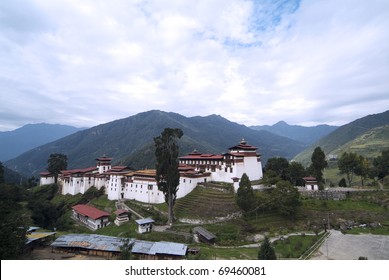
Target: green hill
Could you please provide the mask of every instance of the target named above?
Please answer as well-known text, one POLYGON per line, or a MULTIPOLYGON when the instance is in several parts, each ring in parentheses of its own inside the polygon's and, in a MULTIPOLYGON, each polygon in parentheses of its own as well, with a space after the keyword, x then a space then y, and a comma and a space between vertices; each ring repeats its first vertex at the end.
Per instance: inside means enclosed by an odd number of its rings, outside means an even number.
POLYGON ((348 124, 342 126, 320 140, 307 149, 295 156, 293 160, 300 162, 305 165, 309 165, 311 156, 315 147, 319 146, 322 148, 326 155, 337 154, 337 151, 343 150, 347 147, 351 147, 352 145, 359 146, 359 148, 355 147, 350 150, 358 149, 360 154, 378 154, 389 140, 386 132, 378 132, 383 127, 389 125, 389 110, 379 114, 370 115, 356 120, 348 124), (380 139, 373 140, 376 142, 369 144, 373 139, 373 134, 380 139), (358 144, 356 143, 361 143, 362 139, 364 139, 364 145, 358 144), (377 128, 376 132, 368 132, 373 130, 377 128), (371 149, 371 151, 362 151, 366 149, 371 149), (377 146, 377 142, 382 144, 378 145, 377 146))
POLYGON ((331 153, 338 156, 341 156, 343 152, 353 152, 363 156, 366 158, 374 158, 382 154, 380 152, 386 148, 389 148, 389 125, 380 127, 374 128, 359 136, 353 140, 348 142, 347 143, 332 151, 331 153))
POLYGON ((262 154, 262 159, 265 163, 268 157, 279 156, 291 159, 295 155, 306 147, 299 142, 264 131, 256 131, 245 126, 231 122, 221 116, 213 115, 202 117, 193 117, 189 118, 175 113, 169 113, 155 110, 137 114, 130 117, 99 125, 73 134, 29 151, 12 160, 5 162, 6 166, 23 174, 30 176, 46 170, 48 156, 53 153, 62 153, 68 156, 68 169, 95 166, 95 158, 105 155, 113 158, 113 164, 130 165, 134 168, 139 169, 146 167, 152 168, 155 166, 154 145, 153 138, 159 135, 165 127, 182 128, 184 135, 179 144, 182 156, 196 149, 205 153, 222 153, 227 152, 228 148, 236 144, 243 138, 250 144, 258 147, 258 152, 262 154))

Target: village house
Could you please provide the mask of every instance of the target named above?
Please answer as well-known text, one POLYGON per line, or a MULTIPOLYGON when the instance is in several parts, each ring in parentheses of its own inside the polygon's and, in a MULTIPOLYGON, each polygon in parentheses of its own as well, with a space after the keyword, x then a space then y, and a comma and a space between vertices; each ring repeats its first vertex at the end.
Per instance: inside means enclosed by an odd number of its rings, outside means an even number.
POLYGON ((123 209, 119 209, 114 212, 115 216, 116 214, 115 222, 114 220, 115 225, 120 226, 122 224, 130 221, 130 217, 131 215, 127 210, 123 209))
MULTIPOLYGON (((125 166, 111 166, 112 158, 106 157, 96 158, 97 164, 93 167, 61 171, 58 181, 61 187, 61 193, 75 195, 79 193, 85 193, 92 185, 98 189, 104 188, 109 200, 116 200, 127 199, 152 204, 165 203, 164 193, 159 190, 155 179, 156 175, 156 170, 152 169, 134 171, 125 166)), ((179 166, 180 178, 177 195, 177 199, 184 197, 189 193, 200 183, 215 181, 229 183, 233 183, 235 191, 238 189, 241 176, 245 173, 249 176, 250 180, 258 180, 262 178, 262 166, 260 156, 257 152, 257 148, 248 144, 243 138, 239 144, 229 148, 229 152, 222 154, 203 154, 195 150, 187 155, 179 158, 179 166)), ((41 173, 41 185, 53 182, 53 175, 48 173, 41 173)))
POLYGON ((143 219, 139 219, 135 221, 138 226, 137 232, 141 234, 150 232, 152 231, 153 223, 156 222, 152 219, 150 218, 147 218, 143 219))
POLYGON ((89 228, 93 230, 96 230, 100 228, 105 227, 110 224, 108 219, 110 215, 110 214, 106 212, 93 207, 88 205, 79 204, 72 207, 73 211, 72 218, 80 222, 85 225, 89 228))
POLYGON ((320 189, 319 188, 317 180, 315 177, 304 177, 303 179, 305 182, 305 186, 306 190, 316 191, 320 189))

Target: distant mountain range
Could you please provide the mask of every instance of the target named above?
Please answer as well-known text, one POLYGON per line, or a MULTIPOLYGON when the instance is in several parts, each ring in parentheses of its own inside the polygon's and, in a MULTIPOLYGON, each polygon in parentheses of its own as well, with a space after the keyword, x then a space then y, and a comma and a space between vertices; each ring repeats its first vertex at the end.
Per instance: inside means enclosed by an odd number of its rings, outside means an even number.
POLYGON ((307 149, 303 151, 294 157, 294 160, 302 163, 306 165, 310 162, 310 158, 315 147, 320 146, 326 155, 340 156, 344 152, 355 152, 366 157, 374 157, 380 154, 382 150, 389 147, 389 135, 388 131, 389 119, 389 110, 382 113, 369 115, 342 126, 313 144, 307 149))
POLYGON ((258 147, 258 152, 262 154, 262 159, 265 163, 269 157, 279 156, 290 159, 307 147, 303 143, 265 131, 258 131, 230 121, 218 115, 212 115, 204 117, 187 117, 174 113, 153 110, 135 115, 124 119, 117 120, 80 131, 60 139, 33 149, 5 163, 11 169, 26 175, 30 176, 46 170, 48 157, 52 153, 62 153, 68 155, 68 168, 86 167, 95 165, 95 158, 105 155, 113 158, 113 163, 127 165, 137 169, 148 168, 154 168, 155 162, 153 138, 160 135, 165 127, 180 128, 184 131, 184 135, 180 141, 180 151, 182 156, 196 149, 201 152, 218 154, 227 152, 229 147, 234 146, 243 138, 251 145, 258 147))
POLYGON ((0 132, 0 161, 5 161, 14 158, 19 155, 29 150, 39 146, 53 141, 74 133, 83 129, 70 126, 57 124, 51 124, 42 123, 38 124, 29 124, 15 130, 11 131, 4 132, 0 132))
MULTIPOLYGON (((28 177, 46 170, 48 157, 52 153, 62 153, 68 155, 68 169, 93 166, 96 158, 106 155, 113 158, 113 164, 127 165, 137 169, 154 168, 155 162, 153 138, 160 135, 165 127, 181 128, 185 134, 180 141, 180 154, 184 155, 196 149, 201 152, 218 154, 226 152, 243 138, 251 145, 258 147, 258 151, 262 156, 262 161, 264 165, 268 158, 277 156, 300 162, 306 165, 310 163, 310 158, 315 147, 320 146, 326 154, 340 155, 342 151, 356 151, 360 154, 367 156, 375 156, 386 147, 389 147, 389 111, 364 117, 340 127, 324 125, 309 127, 290 125, 282 121, 270 126, 247 127, 230 121, 218 115, 187 117, 175 113, 153 110, 72 133, 62 138, 36 147, 10 160, 3 162, 5 166, 28 177)), ((13 132, 13 144, 28 142, 35 138, 41 138, 45 135, 55 133, 44 130, 32 130, 28 133, 26 129, 46 127, 42 125, 29 125, 13 132)), ((6 151, 4 144, 0 144, 1 152, 6 151)), ((5 138, 3 131, 0 135, 0 142, 5 138)), ((75 128, 70 127, 69 133, 75 128)), ((45 126, 50 129, 52 125, 45 126)))
POLYGON ((263 130, 301 142, 305 144, 309 145, 317 141, 321 138, 327 135, 338 128, 337 126, 332 126, 323 124, 323 125, 314 126, 310 127, 295 125, 289 125, 284 121, 280 121, 273 125, 251 126, 250 128, 261 131, 263 130))

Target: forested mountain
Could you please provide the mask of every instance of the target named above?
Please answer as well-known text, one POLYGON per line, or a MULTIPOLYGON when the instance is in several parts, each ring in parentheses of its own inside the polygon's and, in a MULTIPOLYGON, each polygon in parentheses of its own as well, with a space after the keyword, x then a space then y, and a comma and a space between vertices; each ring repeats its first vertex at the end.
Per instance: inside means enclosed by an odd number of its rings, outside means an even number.
POLYGON ((303 143, 309 145, 317 141, 321 138, 327 135, 339 127, 334 126, 326 125, 325 124, 316 126, 309 127, 297 125, 290 125, 284 121, 280 121, 273 125, 251 126, 250 128, 261 131, 262 130, 268 131, 272 133, 292 139, 303 143))
MULTIPOLYGON (((356 120, 340 127, 328 135, 324 137, 307 149, 298 154, 293 160, 306 164, 310 161, 310 157, 315 147, 320 146, 327 155, 332 154, 340 156, 340 153, 345 150, 347 146, 349 147, 353 146, 356 147, 355 143, 373 135, 382 144, 375 145, 376 153, 377 154, 384 148, 389 146, 389 140, 386 126, 389 125, 389 110, 382 113, 370 115, 356 120), (365 135, 365 137, 361 136, 365 135)), ((355 152, 353 147, 348 152, 352 151, 355 152)), ((373 147, 369 143, 370 149, 373 147)), ((368 144, 364 147, 367 148, 368 144)), ((360 144, 358 148, 361 148, 360 144)))
POLYGON ((41 146, 29 151, 14 159, 4 162, 8 167, 19 172, 30 176, 46 170, 48 157, 52 153, 62 153, 68 156, 68 168, 78 168, 91 166, 95 165, 95 158, 105 155, 113 158, 113 163, 128 165, 134 168, 154 168, 155 163, 153 138, 160 135, 165 127, 180 128, 184 131, 184 135, 180 141, 181 156, 196 149, 201 152, 212 153, 220 153, 227 152, 229 147, 234 146, 243 138, 250 144, 258 147, 258 152, 262 154, 263 163, 270 157, 279 156, 290 159, 306 147, 299 142, 264 131, 257 131, 230 121, 220 116, 214 115, 203 117, 198 116, 189 118, 178 114, 153 110, 122 119, 99 125, 73 134, 53 142, 41 146))
POLYGON ((0 132, 0 161, 5 161, 13 158, 20 155, 25 152, 34 148, 53 141, 74 133, 83 129, 65 125, 53 124, 39 123, 41 124, 29 124, 17 129, 12 131, 0 132))

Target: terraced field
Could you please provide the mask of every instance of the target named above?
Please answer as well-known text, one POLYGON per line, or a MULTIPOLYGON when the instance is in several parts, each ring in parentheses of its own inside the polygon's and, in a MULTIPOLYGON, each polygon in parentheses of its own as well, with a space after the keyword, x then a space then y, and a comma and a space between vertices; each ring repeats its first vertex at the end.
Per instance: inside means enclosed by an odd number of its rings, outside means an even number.
POLYGON ((214 217, 224 217, 228 215, 240 211, 236 204, 234 194, 226 189, 201 186, 197 186, 192 192, 183 198, 177 200, 174 209, 176 217, 179 218, 185 217, 186 218, 204 218, 208 219, 214 217))

